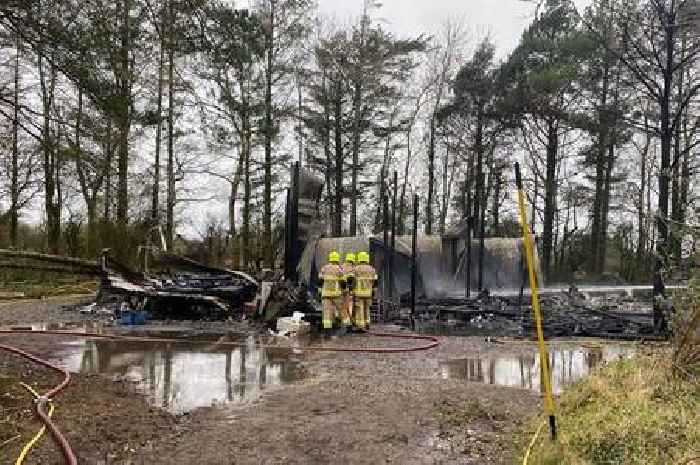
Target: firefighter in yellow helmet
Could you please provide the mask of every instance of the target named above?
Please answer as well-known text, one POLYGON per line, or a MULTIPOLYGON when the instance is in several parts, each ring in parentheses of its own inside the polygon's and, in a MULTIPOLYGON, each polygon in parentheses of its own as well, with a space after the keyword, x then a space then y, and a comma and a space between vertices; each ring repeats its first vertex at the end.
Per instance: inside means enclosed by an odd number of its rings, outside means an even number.
POLYGON ((368 329, 370 324, 370 309, 372 301, 373 292, 378 278, 376 271, 370 264, 370 257, 368 252, 361 252, 357 254, 357 260, 358 264, 355 268, 354 302, 355 322, 356 326, 360 329, 368 329))
POLYGON ((341 314, 343 328, 347 329, 348 327, 352 326, 352 321, 354 302, 354 294, 353 290, 355 285, 355 265, 356 257, 354 253, 347 253, 344 262, 342 266, 344 279, 346 284, 344 296, 344 310, 341 314))
POLYGON ((322 305, 322 326, 325 332, 330 332, 332 329, 336 313, 344 314, 344 303, 343 290, 345 284, 345 280, 343 274, 343 270, 340 264, 340 254, 336 251, 330 251, 328 259, 328 263, 320 270, 319 277, 321 289, 322 305))

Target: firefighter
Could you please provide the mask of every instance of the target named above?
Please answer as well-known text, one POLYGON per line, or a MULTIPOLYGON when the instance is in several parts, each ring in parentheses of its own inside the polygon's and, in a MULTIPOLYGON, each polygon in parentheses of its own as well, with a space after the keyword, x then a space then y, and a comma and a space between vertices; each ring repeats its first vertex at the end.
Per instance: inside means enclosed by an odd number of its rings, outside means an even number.
POLYGON ((358 328, 364 330, 368 329, 370 324, 370 309, 372 301, 373 291, 378 278, 376 271, 370 264, 370 257, 368 252, 361 252, 357 254, 357 260, 358 264, 355 269, 355 286, 354 290, 355 312, 355 323, 358 328))
POLYGON ((343 275, 343 270, 339 263, 340 261, 340 254, 336 251, 330 251, 328 259, 328 263, 320 270, 319 277, 321 287, 322 307, 322 326, 324 331, 328 333, 332 330, 336 313, 344 314, 343 308, 344 304, 343 291, 345 281, 343 275))
POLYGON ((343 311, 341 313, 342 325, 345 330, 352 325, 354 301, 355 273, 355 265, 356 257, 354 253, 346 253, 345 260, 342 266, 343 270, 343 275, 345 282, 345 287, 343 311))

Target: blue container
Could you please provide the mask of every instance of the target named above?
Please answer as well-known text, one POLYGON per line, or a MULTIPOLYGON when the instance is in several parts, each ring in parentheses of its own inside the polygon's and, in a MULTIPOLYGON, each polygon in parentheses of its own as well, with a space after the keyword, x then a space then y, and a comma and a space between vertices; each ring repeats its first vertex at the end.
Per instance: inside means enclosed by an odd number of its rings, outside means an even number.
POLYGON ((138 311, 133 313, 133 324, 138 325, 142 325, 146 324, 147 318, 147 313, 144 311, 138 311))
POLYGON ((129 311, 123 311, 119 320, 120 325, 132 325, 136 324, 136 316, 135 312, 129 311))

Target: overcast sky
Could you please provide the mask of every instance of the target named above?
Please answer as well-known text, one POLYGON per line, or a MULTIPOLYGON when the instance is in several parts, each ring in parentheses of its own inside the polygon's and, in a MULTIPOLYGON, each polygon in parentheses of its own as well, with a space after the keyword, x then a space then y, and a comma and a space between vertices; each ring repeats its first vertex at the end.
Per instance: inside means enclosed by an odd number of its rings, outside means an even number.
MULTIPOLYGON (((533 17, 535 3, 521 0, 378 0, 383 4, 380 9, 372 13, 372 18, 382 20, 389 30, 401 36, 408 36, 423 33, 433 33, 439 30, 441 25, 450 17, 460 20, 468 25, 468 29, 473 37, 479 38, 488 33, 498 46, 498 56, 503 57, 515 47, 523 30, 533 17)), ((363 0, 318 0, 321 15, 332 17, 340 24, 346 24, 353 18, 359 16, 362 10, 363 0)), ((579 10, 589 4, 591 0, 574 0, 579 10)))

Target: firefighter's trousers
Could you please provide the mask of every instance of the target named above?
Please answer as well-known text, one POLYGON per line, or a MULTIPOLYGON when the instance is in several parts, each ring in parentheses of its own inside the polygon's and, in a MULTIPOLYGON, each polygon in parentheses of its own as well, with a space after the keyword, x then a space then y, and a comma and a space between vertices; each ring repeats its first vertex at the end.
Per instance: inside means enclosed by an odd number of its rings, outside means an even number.
POLYGON ((372 299, 365 297, 357 297, 356 295, 355 299, 354 318, 354 322, 357 327, 361 329, 368 329, 370 322, 370 310, 372 299))
POLYGON ((324 329, 332 329, 336 315, 340 315, 341 317, 346 314, 345 307, 345 302, 343 296, 329 298, 327 297, 322 298, 322 325, 324 329))

